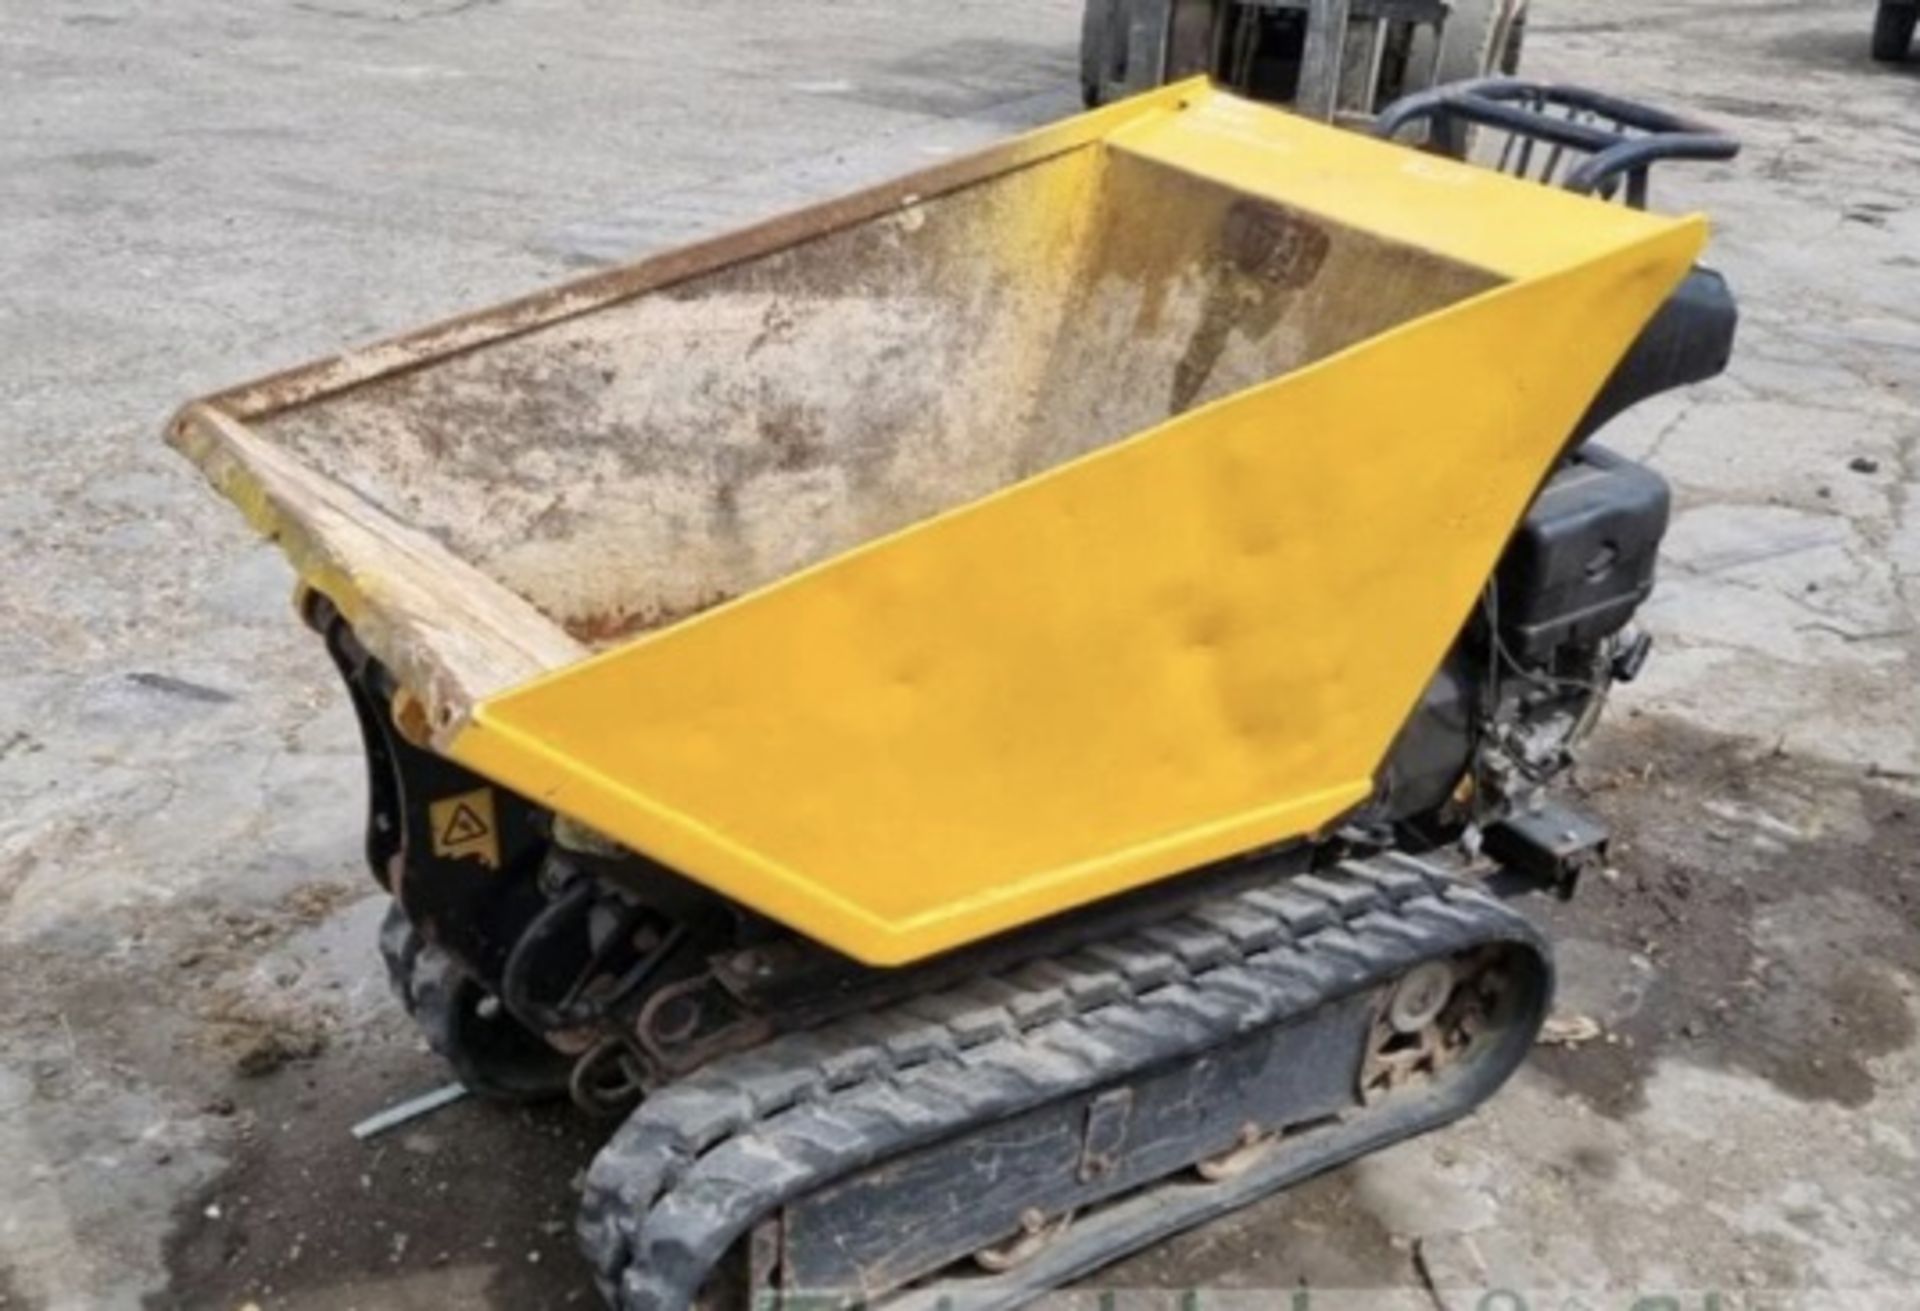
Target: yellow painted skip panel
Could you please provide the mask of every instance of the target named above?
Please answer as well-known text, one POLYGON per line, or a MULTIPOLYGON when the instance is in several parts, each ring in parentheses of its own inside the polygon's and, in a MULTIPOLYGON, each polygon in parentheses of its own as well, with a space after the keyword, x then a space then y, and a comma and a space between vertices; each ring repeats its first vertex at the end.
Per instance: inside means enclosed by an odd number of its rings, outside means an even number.
POLYGON ((1670 229, 1673 218, 1609 204, 1288 115, 1198 83, 1183 84, 1178 96, 1119 124, 1103 138, 1108 146, 1386 239, 1513 279, 1537 277, 1584 262, 1610 248, 1670 229))
POLYGON ((1557 274, 1504 286, 484 704, 448 747, 453 757, 855 957, 878 965, 905 962, 1327 823, 1364 798, 1386 749, 1454 635, 1563 439, 1635 334, 1689 266, 1705 235, 1701 221, 1644 220, 1645 231, 1557 274))

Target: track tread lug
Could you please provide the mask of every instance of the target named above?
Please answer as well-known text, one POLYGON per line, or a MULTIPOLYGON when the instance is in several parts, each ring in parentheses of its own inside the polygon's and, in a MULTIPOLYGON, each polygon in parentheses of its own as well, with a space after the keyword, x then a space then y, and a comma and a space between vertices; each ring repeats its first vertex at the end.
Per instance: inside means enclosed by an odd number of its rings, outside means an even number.
POLYGON ((1389 940, 1417 953, 1424 953, 1442 949, 1446 938, 1432 926, 1403 916, 1374 913, 1355 921, 1353 927, 1373 937, 1389 940))
POLYGON ((1231 942, 1227 937, 1189 915, 1143 929, 1142 936, 1176 956, 1190 974, 1197 974, 1234 959, 1236 954, 1231 942))
POLYGON ((1106 1030, 1119 1040, 1134 1039, 1140 1042, 1139 1050, 1149 1051, 1157 1044, 1185 1042, 1199 1035, 1204 1030, 1204 1019, 1195 1007, 1190 986, 1180 982, 1155 990, 1140 1006, 1132 1008, 1116 1008, 1102 1017, 1106 1030))
POLYGON ((1109 943, 1094 943, 1083 950, 1117 972, 1135 993, 1143 993, 1167 986, 1184 979, 1187 973, 1177 957, 1136 935, 1129 934, 1109 943))
POLYGON ((1016 1032, 1016 1028, 1009 1013, 1002 1007, 980 998, 977 993, 957 991, 912 999, 902 1005, 908 1013, 943 1027, 960 1047, 965 1048, 1016 1032))
POLYGON ((1451 876, 1432 862, 1405 852, 1391 850, 1374 857, 1370 863, 1379 866, 1386 866, 1412 875, 1422 880, 1430 890, 1437 890, 1451 884, 1458 885, 1460 880, 1451 876))
POLYGON ((1250 955, 1272 946, 1285 938, 1284 930, 1269 917, 1234 901, 1200 908, 1194 916, 1214 931, 1224 936, 1241 955, 1250 955))
POLYGON ((830 1090, 843 1088, 858 1084, 889 1067, 884 1047, 861 1043, 845 1051, 834 1053, 821 1062, 819 1068, 825 1087, 830 1090))
MULTIPOLYGON (((773 1148, 772 1155, 791 1161, 807 1163, 830 1161, 839 1153, 857 1150, 868 1138, 867 1126, 862 1124, 859 1117, 850 1117, 839 1107, 829 1107, 821 1103, 808 1103, 785 1114, 755 1137, 773 1148)), ((751 1182, 751 1175, 746 1175, 742 1181, 751 1182)))
POLYGON ((1355 880, 1327 877, 1321 874, 1306 874, 1292 881, 1292 890, 1301 894, 1318 898, 1330 905, 1341 920, 1349 920, 1379 906, 1383 900, 1375 889, 1355 880))
POLYGON ((1338 866, 1343 875, 1366 883, 1396 905, 1409 899, 1432 891, 1436 885, 1436 875, 1430 869, 1416 865, 1410 868, 1396 862, 1391 864, 1377 860, 1349 860, 1338 866))
POLYGON ((821 1080, 815 1068, 784 1063, 771 1053, 763 1051, 748 1051, 734 1068, 732 1083, 751 1102, 753 1117, 763 1118, 803 1100, 819 1087, 821 1080))
POLYGON ((1010 1009, 1023 1028, 1031 1028, 1070 1016, 1079 1009, 1070 990, 1074 976, 1046 960, 1024 965, 1009 973, 1007 979, 1021 990, 1023 995, 1010 1003, 1010 1009))
POLYGON ((1246 900, 1260 911, 1274 918, 1293 939, 1306 938, 1332 924, 1336 918, 1333 908, 1325 901, 1289 889, 1281 890, 1257 890, 1247 894, 1246 900))
POLYGON ((1447 894, 1419 897, 1407 903, 1402 912, 1409 916, 1417 916, 1432 923, 1450 925, 1456 928, 1464 928, 1478 923, 1489 901, 1484 895, 1476 892, 1455 893, 1450 890, 1447 894))
POLYGON ((918 1064, 957 1051, 958 1046, 945 1026, 920 1018, 901 1014, 889 1017, 885 1037, 878 1039, 896 1068, 918 1064))
POLYGON ((1066 987, 1077 1008, 1083 1012, 1125 1000, 1132 995, 1123 975, 1108 963, 1086 951, 1076 951, 1060 959, 1059 966, 1072 977, 1066 987))
POLYGON ((860 1112, 904 1130, 927 1129, 940 1123, 939 1111, 923 1097, 915 1096, 897 1080, 887 1080, 868 1085, 856 1094, 860 1112))
POLYGON ((671 1086, 654 1099, 653 1114, 647 1119, 671 1139, 676 1150, 695 1156, 720 1138, 749 1124, 754 1116, 751 1100, 737 1088, 722 1086, 699 1086, 690 1082, 671 1086))
POLYGON ((1010 1101, 1028 1086, 1026 1080, 1002 1063, 1005 1054, 981 1056, 983 1052, 991 1053, 991 1047, 968 1052, 960 1063, 934 1065, 910 1072, 900 1080, 902 1088, 923 1096, 935 1096, 973 1116, 991 1114, 994 1108, 1010 1101))
POLYGON ((1048 1035, 1046 1040, 1051 1047, 1071 1059, 1077 1060, 1093 1069, 1110 1068, 1125 1057, 1130 1050, 1137 1049, 1138 1043, 1130 1044, 1125 1038, 1112 1032, 1104 1022, 1104 1017, 1089 1017, 1088 1021, 1070 1026, 1061 1026, 1059 1030, 1048 1035))
MULTIPOLYGON (((761 1187, 776 1187, 785 1182, 803 1182, 812 1168, 833 1159, 835 1150, 847 1146, 851 1139, 844 1135, 835 1139, 817 1120, 802 1118, 773 1132, 734 1139, 703 1157, 697 1169, 695 1183, 713 1199, 761 1187)), ((838 1125, 837 1119, 827 1124, 838 1125)))
POLYGON ((1369 944, 1345 926, 1341 928, 1325 930, 1315 938, 1314 957, 1346 973, 1364 973, 1375 963, 1374 954, 1369 948, 1369 944))

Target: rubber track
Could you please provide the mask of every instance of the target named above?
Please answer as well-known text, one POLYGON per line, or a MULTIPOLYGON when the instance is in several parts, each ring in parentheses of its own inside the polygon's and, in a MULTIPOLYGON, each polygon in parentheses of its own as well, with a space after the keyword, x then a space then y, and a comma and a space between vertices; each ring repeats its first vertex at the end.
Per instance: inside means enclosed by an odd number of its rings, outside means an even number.
MULTIPOLYGON (((512 1104, 534 1103, 566 1095, 566 1066, 560 1063, 552 1080, 530 1081, 492 1067, 463 1043, 455 1021, 467 991, 478 986, 467 979, 445 951, 425 941, 397 902, 391 902, 378 931, 378 943, 392 991, 432 1051, 442 1058, 473 1095, 512 1104)), ((514 1024, 513 1020, 502 1015, 497 1023, 514 1024)))
POLYGON ((1531 948, 1550 972, 1548 946, 1527 920, 1485 893, 1411 857, 1391 854, 1230 894, 1121 937, 723 1058, 647 1099, 598 1155, 588 1173, 577 1226, 582 1248, 608 1301, 626 1311, 684 1311, 728 1249, 760 1219, 809 1190, 905 1151, 1191 1054, 1389 980, 1416 962, 1498 941, 1531 948))

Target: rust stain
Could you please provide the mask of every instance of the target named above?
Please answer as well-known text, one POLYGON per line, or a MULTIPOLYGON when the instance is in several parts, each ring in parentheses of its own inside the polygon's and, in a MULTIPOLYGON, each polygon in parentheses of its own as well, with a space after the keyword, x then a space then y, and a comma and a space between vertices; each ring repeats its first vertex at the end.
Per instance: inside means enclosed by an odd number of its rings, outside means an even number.
POLYGON ((562 625, 570 636, 592 648, 605 648, 646 632, 665 627, 728 601, 732 597, 717 593, 707 595, 690 604, 675 610, 660 608, 627 612, 608 611, 575 616, 562 625))

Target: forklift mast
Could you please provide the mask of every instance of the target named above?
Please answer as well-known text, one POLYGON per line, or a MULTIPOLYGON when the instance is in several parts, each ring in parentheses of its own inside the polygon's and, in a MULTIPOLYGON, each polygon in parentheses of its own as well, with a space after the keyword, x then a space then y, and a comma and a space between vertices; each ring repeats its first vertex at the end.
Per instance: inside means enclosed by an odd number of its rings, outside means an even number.
POLYGON ((1525 0, 1087 0, 1082 37, 1082 79, 1085 102, 1092 107, 1201 73, 1249 98, 1283 104, 1323 121, 1361 122, 1400 97, 1443 84, 1516 71, 1525 22, 1525 0))

